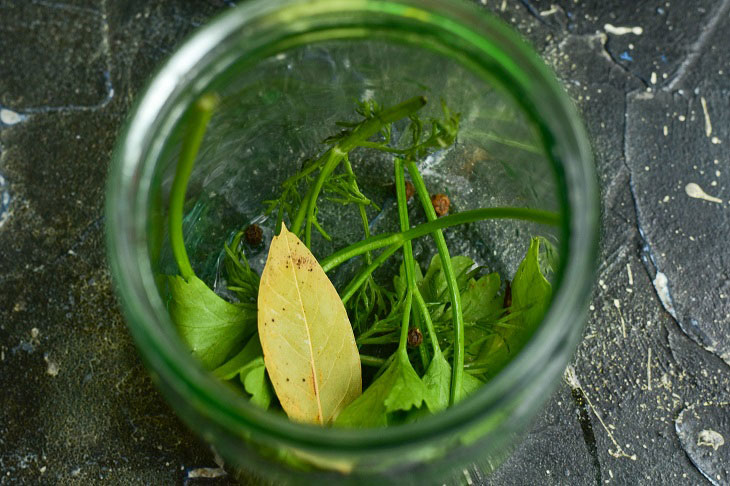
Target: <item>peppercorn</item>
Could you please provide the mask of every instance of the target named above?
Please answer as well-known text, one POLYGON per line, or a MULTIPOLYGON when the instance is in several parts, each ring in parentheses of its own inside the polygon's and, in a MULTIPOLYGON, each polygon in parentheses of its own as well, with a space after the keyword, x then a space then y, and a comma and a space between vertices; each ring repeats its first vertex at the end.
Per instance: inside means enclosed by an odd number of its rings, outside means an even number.
POLYGON ((450 201, 447 195, 438 193, 431 196, 431 201, 437 216, 441 217, 449 213, 450 205, 450 201))
POLYGON ((405 191, 406 201, 409 201, 413 196, 415 192, 415 189, 413 185, 410 181, 405 181, 405 191))
POLYGON ((260 226, 256 224, 251 224, 245 229, 244 233, 245 239, 248 244, 252 246, 256 246, 260 245, 263 239, 263 232, 260 226))
MULTIPOLYGON (((415 192, 415 189, 413 185, 410 181, 405 181, 405 193, 406 201, 410 201, 410 199, 414 196, 415 192)), ((394 184, 394 192, 397 196, 397 190, 394 184)))
POLYGON ((410 347, 419 347, 423 340, 423 336, 419 328, 412 328, 408 330, 407 342, 410 347))

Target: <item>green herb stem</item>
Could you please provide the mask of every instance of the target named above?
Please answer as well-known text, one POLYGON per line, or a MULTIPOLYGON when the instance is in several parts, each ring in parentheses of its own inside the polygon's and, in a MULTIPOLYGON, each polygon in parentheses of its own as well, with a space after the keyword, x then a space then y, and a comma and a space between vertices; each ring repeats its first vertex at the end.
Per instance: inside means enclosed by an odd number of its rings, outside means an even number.
MULTIPOLYGON (((407 282, 407 287, 412 294, 421 315, 427 327, 431 339, 434 352, 440 351, 431 319, 424 300, 415 281, 415 264, 413 254, 411 241, 407 241, 403 244, 404 260, 404 264, 407 282)), ((394 160, 395 172, 395 180, 397 199, 399 219, 401 231, 408 231, 410 227, 405 189, 404 166, 404 161, 396 157, 394 160)), ((420 348, 420 353, 424 368, 427 368, 427 358, 425 348, 420 348)))
POLYGON ((400 339, 397 352, 403 353, 407 353, 406 349, 409 327, 411 310, 412 306, 412 293, 409 289, 406 294, 403 311, 401 326, 401 332, 400 339))
POLYGON ((311 226, 316 203, 325 181, 331 174, 345 155, 360 144, 378 132, 383 126, 409 116, 414 113, 426 104, 426 97, 418 96, 383 111, 372 118, 356 126, 350 134, 339 141, 319 158, 314 164, 322 167, 315 182, 306 193, 292 223, 291 231, 295 234, 299 234, 306 219, 305 236, 305 243, 308 248, 311 244, 311 226))
POLYGON ((401 244, 394 245, 386 249, 373 261, 357 274, 351 281, 343 291, 340 297, 344 306, 365 281, 369 278, 373 271, 398 250, 403 245, 401 244))
MULTIPOLYGON (((365 238, 370 238, 369 222, 366 212, 366 205, 362 203, 357 203, 363 227, 365 238)), ((353 187, 358 194, 361 194, 348 155, 345 155, 343 161, 346 172, 351 179, 353 187)), ((365 253, 365 260, 367 264, 372 263, 372 257, 369 251, 365 253)))
POLYGON ((414 294, 415 303, 423 319, 427 329, 433 350, 434 356, 441 352, 436 331, 425 301, 419 291, 414 294))
POLYGON ((173 255, 183 278, 187 280, 195 275, 185 248, 183 233, 183 209, 186 191, 189 179, 209 121, 219 101, 216 94, 206 94, 197 100, 193 106, 191 116, 182 145, 181 152, 171 190, 169 214, 169 228, 170 238, 173 255))
MULTIPOLYGON (((440 258, 450 297, 454 331, 454 350, 451 386, 449 400, 449 404, 453 405, 458 401, 463 379, 464 353, 464 327, 463 314, 461 306, 461 298, 447 245, 442 230, 438 229, 432 233, 440 258)), ((410 175, 417 195, 420 200, 429 223, 438 219, 434 208, 430 200, 426 186, 414 162, 409 160, 406 165, 410 175)))
POLYGON ((407 241, 427 235, 437 230, 487 219, 514 219, 528 221, 540 224, 556 226, 560 225, 561 217, 558 213, 528 208, 503 207, 483 208, 466 211, 442 217, 436 220, 418 225, 404 232, 394 233, 387 233, 370 237, 348 246, 337 251, 320 261, 320 265, 327 272, 347 261, 366 252, 390 246, 387 251, 394 252, 407 241))
POLYGON ((387 361, 383 358, 375 357, 376 356, 362 355, 361 353, 360 358, 361 364, 365 366, 377 367, 381 367, 387 361))

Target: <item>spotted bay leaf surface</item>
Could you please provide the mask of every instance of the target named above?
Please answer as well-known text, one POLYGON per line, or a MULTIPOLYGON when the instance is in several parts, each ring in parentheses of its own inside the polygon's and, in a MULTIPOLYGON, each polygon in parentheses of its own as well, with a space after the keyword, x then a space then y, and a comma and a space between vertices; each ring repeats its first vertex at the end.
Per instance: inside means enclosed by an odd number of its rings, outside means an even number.
POLYGON ((362 393, 362 382, 360 362, 353 332, 346 311, 338 294, 314 256, 299 239, 282 225, 281 233, 272 240, 267 261, 262 274, 258 297, 258 327, 266 368, 282 407, 291 419, 307 423, 329 424, 341 410, 362 393))

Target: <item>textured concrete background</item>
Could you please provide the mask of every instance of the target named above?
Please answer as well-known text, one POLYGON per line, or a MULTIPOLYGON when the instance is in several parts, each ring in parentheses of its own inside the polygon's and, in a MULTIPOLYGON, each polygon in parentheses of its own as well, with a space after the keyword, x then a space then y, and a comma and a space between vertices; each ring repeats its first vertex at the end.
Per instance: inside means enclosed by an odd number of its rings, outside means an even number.
MULTIPOLYGON (((472 478, 485 484, 730 484, 730 254, 726 246, 730 230, 730 0, 621 1, 617 0, 478 1, 520 31, 556 72, 583 115, 595 150, 603 203, 600 271, 585 337, 560 386, 515 454, 490 479, 472 478)), ((215 0, 0 0, 0 484, 86 484, 104 481, 113 484, 229 484, 229 478, 191 479, 205 467, 211 476, 222 474, 210 450, 183 427, 153 388, 137 356, 112 294, 103 248, 103 187, 115 135, 132 101, 150 72, 191 30, 234 2, 215 0)))

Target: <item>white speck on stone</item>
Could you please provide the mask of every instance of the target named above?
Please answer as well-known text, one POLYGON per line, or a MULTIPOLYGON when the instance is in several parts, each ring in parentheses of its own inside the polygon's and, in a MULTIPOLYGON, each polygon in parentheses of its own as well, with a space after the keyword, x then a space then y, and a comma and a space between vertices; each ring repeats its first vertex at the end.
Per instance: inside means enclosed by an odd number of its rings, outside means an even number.
POLYGON ((663 133, 665 137, 668 136, 668 128, 665 124, 663 127, 663 133))
POLYGON ((720 433, 711 429, 706 429, 699 432, 697 440, 697 445, 711 447, 716 450, 725 443, 724 438, 720 433))
POLYGON ((670 201, 670 197, 667 195, 665 195, 662 201, 665 203, 669 202, 670 201))
POLYGON ((633 286, 633 278, 632 271, 630 263, 627 263, 626 265, 628 277, 629 285, 632 286, 633 286))
POLYGON ((197 468, 189 471, 187 475, 187 479, 200 478, 215 478, 222 477, 227 475, 226 471, 221 468, 197 468))
POLYGON ((18 123, 23 120, 23 116, 16 112, 6 108, 2 108, 0 111, 0 122, 7 125, 13 125, 18 123))
POLYGON ((54 377, 58 375, 60 370, 58 364, 53 361, 51 361, 49 356, 50 355, 46 354, 44 356, 44 360, 47 364, 47 368, 46 373, 51 376, 54 377))
POLYGON ((663 306, 675 319, 677 318, 669 290, 667 276, 662 272, 657 272, 657 273, 653 281, 654 286, 658 296, 663 306))
POLYGON ((34 328, 31 329, 31 337, 35 339, 36 338, 38 337, 40 333, 39 329, 34 327, 34 328))
POLYGON ((608 23, 604 25, 604 29, 607 33, 615 35, 624 35, 628 34, 641 35, 643 34, 643 28, 639 26, 631 27, 614 26, 608 23))
POLYGON ((652 84, 656 84, 657 80, 657 76, 655 72, 652 72, 650 78, 651 85, 652 84))
POLYGON ((706 100, 703 96, 700 99, 704 115, 705 123, 705 132, 708 139, 712 133, 712 126, 709 113, 707 106, 706 100))
POLYGON ((683 115, 679 115, 678 119, 680 122, 684 122, 686 119, 687 118, 683 115))
POLYGON ((711 143, 714 144, 720 144, 722 143, 720 139, 718 137, 714 136, 711 139, 711 143))
POLYGON ((623 338, 626 338, 627 336, 626 328, 626 324, 623 316, 621 312, 621 304, 619 299, 615 299, 614 298, 613 303, 617 310, 619 315, 623 338))
POLYGON ((716 197, 708 195, 698 184, 694 183, 688 183, 685 187, 685 191, 688 196, 693 198, 700 199, 715 203, 722 204, 722 200, 716 197))

